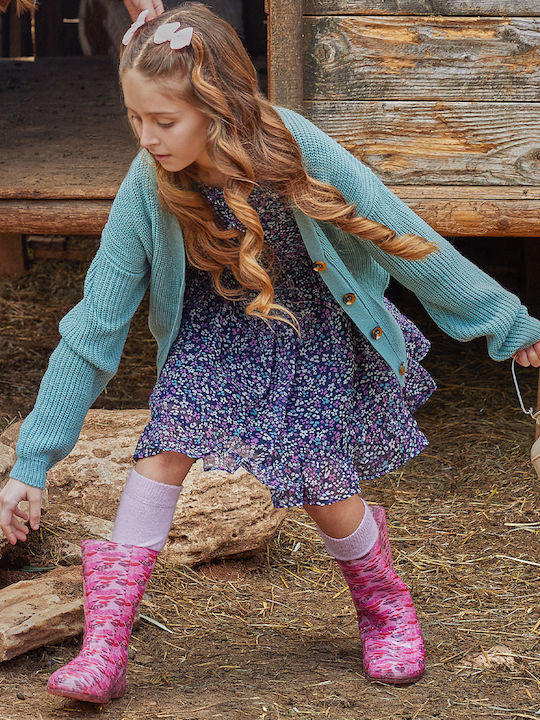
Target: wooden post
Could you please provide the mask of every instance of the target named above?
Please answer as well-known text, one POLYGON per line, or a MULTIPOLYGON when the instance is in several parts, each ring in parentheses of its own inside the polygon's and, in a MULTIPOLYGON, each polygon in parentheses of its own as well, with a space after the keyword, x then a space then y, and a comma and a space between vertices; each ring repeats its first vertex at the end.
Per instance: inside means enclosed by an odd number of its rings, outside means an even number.
POLYGON ((18 277, 24 273, 25 269, 24 249, 23 246, 22 235, 15 233, 0 233, 0 276, 18 277))
POLYGON ((268 15, 268 92, 270 101, 274 104, 283 106, 303 113, 303 65, 302 0, 266 0, 266 11, 268 15))

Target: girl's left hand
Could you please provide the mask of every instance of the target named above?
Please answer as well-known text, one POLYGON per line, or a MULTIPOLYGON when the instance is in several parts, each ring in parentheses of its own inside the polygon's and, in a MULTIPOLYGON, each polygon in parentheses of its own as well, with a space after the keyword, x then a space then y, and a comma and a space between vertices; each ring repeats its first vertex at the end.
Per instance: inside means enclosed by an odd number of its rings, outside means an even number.
POLYGON ((540 340, 533 345, 517 352, 513 356, 518 364, 524 367, 532 366, 535 367, 540 367, 540 340))

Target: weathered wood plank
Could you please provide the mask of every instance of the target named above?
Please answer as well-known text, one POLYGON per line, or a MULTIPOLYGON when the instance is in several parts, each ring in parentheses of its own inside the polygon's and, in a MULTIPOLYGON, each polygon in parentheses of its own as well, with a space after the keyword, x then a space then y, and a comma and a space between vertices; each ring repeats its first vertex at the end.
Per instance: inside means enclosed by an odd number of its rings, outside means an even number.
POLYGON ((402 17, 360 16, 304 17, 304 96, 306 100, 355 99, 431 100, 538 101, 540 94, 540 18, 489 18, 409 17, 405 23, 402 17))
POLYGON ((540 237, 540 187, 478 186, 418 186, 388 185, 389 189, 397 195, 410 207, 443 236, 477 237, 481 236, 496 237, 510 237, 515 236, 536 238, 540 237))
POLYGON ((475 103, 433 102, 351 102, 306 102, 306 115, 321 128, 377 172, 385 183, 406 184, 529 185, 540 186, 540 103, 517 103, 499 104, 480 102, 475 103))
POLYGON ((433 14, 447 16, 536 16, 540 15, 538 0, 439 0, 435 3, 431 0, 304 0, 304 15, 354 14, 361 15, 426 15, 433 14))
MULTIPOLYGON (((525 187, 423 186, 389 185, 389 187, 436 229, 442 234, 470 236, 478 235, 501 236, 509 235, 540 236, 540 187, 525 187)), ((111 203, 101 203, 99 212, 96 203, 70 203, 69 217, 65 215, 66 202, 19 203, 0 200, 0 215, 10 225, 23 228, 24 233, 60 234, 85 234, 99 236, 107 219, 111 203)))
POLYGON ((71 57, 38 58, 35 62, 0 59, 0 198, 9 188, 15 196, 38 197, 81 197, 103 197, 103 189, 119 186, 137 152, 137 147, 122 106, 116 69, 111 57, 71 57))
POLYGON ((303 59, 302 36, 302 3, 297 0, 266 0, 266 10, 268 17, 268 95, 271 102, 278 105, 284 105, 290 108, 301 112, 303 105, 303 74, 302 67, 303 59))
POLYGON ((471 186, 461 185, 457 186, 443 185, 415 186, 389 184, 388 187, 401 196, 421 200, 425 199, 432 200, 478 200, 484 202, 493 202, 501 200, 524 201, 540 200, 540 186, 471 186))
MULTIPOLYGON (((464 197, 443 198, 437 197, 428 197, 427 192, 432 188, 426 188, 426 196, 420 197, 413 192, 409 192, 412 188, 400 186, 387 186, 394 192, 412 209, 432 227, 443 236, 479 237, 540 237, 540 199, 521 200, 495 199, 475 199, 464 197)), ((540 186, 536 191, 536 195, 540 195, 540 186)))
MULTIPOLYGON (((27 234, 64 235, 100 235, 108 217, 112 203, 111 201, 98 201, 86 202, 81 200, 69 201, 30 201, 0 200, 0 216, 3 230, 27 234)), ((0 234, 0 248, 2 243, 0 234)))

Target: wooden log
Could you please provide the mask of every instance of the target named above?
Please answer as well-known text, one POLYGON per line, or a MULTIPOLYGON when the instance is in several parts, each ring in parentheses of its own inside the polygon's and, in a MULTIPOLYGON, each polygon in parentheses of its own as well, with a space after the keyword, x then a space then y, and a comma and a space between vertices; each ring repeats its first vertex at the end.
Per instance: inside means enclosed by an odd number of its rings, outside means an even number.
MULTIPOLYGON (((0 216, 3 228, 28 234, 65 235, 100 235, 108 218, 111 206, 111 201, 92 201, 86 202, 81 200, 69 201, 32 201, 0 200, 0 216)), ((0 268, 2 255, 2 235, 0 235, 0 268)))
MULTIPOLYGON (((0 233, 0 276, 5 277, 17 277, 24 273, 25 267, 25 263, 23 241, 22 235, 20 233, 20 228, 15 228, 19 232, 4 232, 0 233)), ((6 224, 3 229, 10 230, 10 226, 6 224)))
POLYGON ((80 565, 67 568, 57 568, 35 579, 18 582, 0 590, 0 663, 42 645, 58 643, 67 638, 80 634, 84 628, 82 577, 80 565))
POLYGON ((538 101, 540 86, 540 65, 538 61, 538 47, 540 43, 540 18, 482 18, 409 16, 406 22, 399 16, 325 16, 304 18, 303 29, 305 40, 304 79, 304 99, 378 99, 382 97, 393 100, 538 101))
POLYGON ((443 236, 477 237, 481 236, 498 237, 528 237, 535 238, 540 236, 540 200, 527 200, 523 201, 456 198, 452 199, 432 198, 421 198, 399 186, 389 186, 399 197, 432 227, 443 236))
POLYGON ((355 101, 341 102, 319 101, 306 103, 306 115, 324 130, 365 163, 374 169, 384 182, 408 185, 507 185, 540 186, 540 103, 425 102, 380 101, 355 101))
MULTIPOLYGON (((405 186, 388 184, 389 187, 439 232, 444 235, 469 236, 481 235, 490 236, 518 236, 535 237, 540 235, 540 187, 524 188, 508 187, 440 186, 405 186)), ((21 203, 0 201, 0 216, 7 227, 18 227, 26 233, 46 234, 87 235, 100 236, 110 209, 110 203, 69 203, 69 212, 65 213, 65 203, 21 203)), ((375 168, 377 174, 383 179, 384 174, 375 168)), ((2 251, 1 234, 0 236, 0 258, 2 251)))
POLYGON ((281 105, 302 112, 303 104, 303 58, 302 35, 302 3, 297 0, 266 0, 266 9, 268 16, 268 92, 271 103, 281 105))
POLYGON ((444 16, 538 16, 539 12, 538 0, 437 0, 435 5, 432 0, 304 0, 304 15, 313 15, 347 14, 354 15, 427 15, 434 14, 444 16))

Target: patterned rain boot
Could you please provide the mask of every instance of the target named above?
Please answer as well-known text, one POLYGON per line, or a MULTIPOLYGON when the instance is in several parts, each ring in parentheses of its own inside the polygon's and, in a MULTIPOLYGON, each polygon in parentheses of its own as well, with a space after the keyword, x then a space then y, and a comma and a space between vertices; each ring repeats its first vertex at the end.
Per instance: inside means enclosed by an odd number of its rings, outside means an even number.
POLYGON ((379 540, 381 548, 381 552, 386 563, 390 568, 394 569, 386 519, 386 513, 383 506, 371 506, 371 510, 379 530, 379 540))
POLYGON ((82 550, 82 565, 85 594, 84 601, 85 614, 84 635, 82 650, 76 658, 53 673, 48 682, 47 691, 53 694, 95 703, 107 703, 110 699, 122 697, 125 692, 128 645, 134 618, 159 552, 148 548, 119 544, 111 541, 83 540, 81 544, 82 550))
POLYGON ((411 596, 405 584, 394 572, 387 530, 384 509, 378 506, 371 508, 379 529, 379 537, 372 549, 360 559, 349 561, 336 560, 349 587, 356 608, 363 651, 364 674, 370 679, 393 684, 414 682, 422 676, 425 668, 425 652, 422 635, 411 596))

